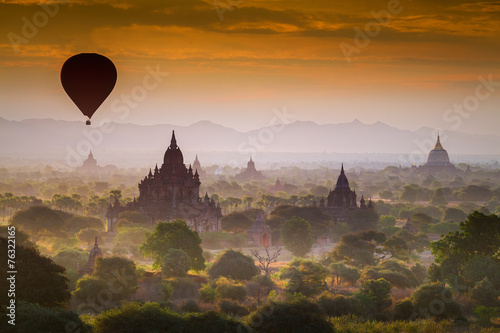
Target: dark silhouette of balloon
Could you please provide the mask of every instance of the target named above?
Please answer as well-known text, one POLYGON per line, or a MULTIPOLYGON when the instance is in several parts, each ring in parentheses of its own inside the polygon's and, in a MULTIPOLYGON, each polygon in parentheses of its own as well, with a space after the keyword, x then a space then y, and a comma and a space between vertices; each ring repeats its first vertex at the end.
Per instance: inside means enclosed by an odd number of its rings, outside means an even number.
POLYGON ((66 93, 77 106, 85 116, 89 118, 86 123, 90 126, 90 119, 95 112, 108 96, 114 88, 117 77, 117 72, 113 62, 104 56, 94 53, 81 53, 73 56, 65 61, 61 70, 61 83, 66 93))

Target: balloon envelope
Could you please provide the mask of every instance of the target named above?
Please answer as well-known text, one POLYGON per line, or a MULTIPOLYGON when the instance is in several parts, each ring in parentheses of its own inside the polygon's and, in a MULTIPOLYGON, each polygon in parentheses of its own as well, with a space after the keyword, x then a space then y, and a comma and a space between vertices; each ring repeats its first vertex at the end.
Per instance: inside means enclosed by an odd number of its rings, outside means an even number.
POLYGON ((84 53, 73 56, 66 60, 61 70, 61 82, 64 89, 68 95, 81 111, 85 115, 90 119, 97 109, 112 91, 115 85, 117 77, 117 72, 115 67, 111 60, 101 55, 93 53, 84 53))

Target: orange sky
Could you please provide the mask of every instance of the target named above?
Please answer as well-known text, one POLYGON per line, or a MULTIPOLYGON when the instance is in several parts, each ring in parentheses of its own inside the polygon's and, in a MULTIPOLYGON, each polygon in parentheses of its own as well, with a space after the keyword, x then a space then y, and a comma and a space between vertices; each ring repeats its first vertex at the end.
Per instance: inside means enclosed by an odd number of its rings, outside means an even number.
POLYGON ((286 107, 297 119, 326 123, 346 122, 355 119, 368 123, 380 121, 402 128, 414 130, 422 126, 476 133, 497 133, 500 99, 500 84, 466 117, 459 124, 450 120, 450 116, 459 116, 448 109, 474 95, 481 76, 500 83, 500 1, 469 1, 391 0, 387 1, 277 0, 256 1, 248 0, 180 0, 52 1, 44 9, 36 1, 0 0, 0 116, 9 119, 42 118, 84 120, 79 111, 65 94, 59 82, 59 70, 68 57, 81 52, 97 52, 111 59, 119 70, 116 88, 92 118, 145 124, 166 123, 185 125, 206 119, 240 130, 248 130, 267 125, 274 115, 273 109, 286 107), (123 118, 111 109, 112 103, 142 84, 148 66, 170 74, 123 118), (370 28, 368 39, 355 41, 356 31, 364 31, 370 28), (392 17, 384 16, 377 22, 373 13, 390 12, 392 17), (348 60, 343 48, 352 50, 348 60), (32 23, 37 31, 26 28, 32 23))

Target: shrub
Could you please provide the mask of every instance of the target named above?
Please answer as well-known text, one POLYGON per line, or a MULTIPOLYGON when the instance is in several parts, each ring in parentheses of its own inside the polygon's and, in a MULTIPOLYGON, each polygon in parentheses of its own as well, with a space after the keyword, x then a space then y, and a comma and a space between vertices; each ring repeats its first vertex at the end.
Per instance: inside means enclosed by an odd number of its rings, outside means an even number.
POLYGON ((224 277, 239 280, 250 280, 254 276, 260 273, 260 269, 255 264, 253 259, 249 256, 247 256, 238 251, 228 250, 221 254, 208 270, 208 275, 212 278, 224 277))
POLYGON ((353 314, 358 315, 363 314, 359 311, 359 307, 355 298, 351 296, 335 295, 325 291, 320 296, 318 299, 318 304, 325 313, 325 314, 329 316, 336 317, 353 314))
POLYGON ((206 284, 202 284, 202 288, 199 289, 199 292, 201 300, 205 302, 212 302, 214 301, 216 296, 215 292, 215 288, 214 288, 208 283, 206 284))
POLYGON ((410 298, 406 298, 404 299, 399 301, 395 304, 393 312, 393 319, 396 320, 405 321, 410 320, 410 319, 414 313, 414 307, 412 302, 410 298))
POLYGON ((218 306, 218 310, 222 313, 239 316, 241 317, 245 316, 249 314, 249 312, 247 308, 235 302, 227 300, 223 300, 219 302, 218 306))
POLYGON ((445 287, 445 285, 441 283, 430 283, 432 284, 421 285, 411 296, 412 302, 417 310, 417 317, 426 317, 431 316, 438 320, 447 319, 454 319, 458 317, 463 317, 459 306, 452 298, 452 294, 450 289, 445 287))
POLYGON ((499 305, 498 296, 500 293, 494 288, 493 284, 489 280, 487 276, 475 286, 471 291, 470 297, 474 301, 479 305, 490 307, 493 307, 499 305))
POLYGON ((196 301, 192 299, 188 299, 190 300, 185 301, 180 304, 180 310, 184 313, 197 313, 202 312, 200 307, 196 301))
POLYGON ((360 293, 365 294, 373 300, 375 308, 376 314, 381 312, 392 304, 392 301, 390 297, 391 289, 391 284, 387 280, 383 279, 376 280, 368 280, 363 283, 360 289, 360 293))
POLYGON ((473 309, 474 313, 478 319, 480 324, 484 326, 488 326, 492 324, 490 319, 500 316, 500 308, 496 307, 477 306, 473 309))
POLYGON ((305 299, 296 299, 286 303, 276 302, 269 302, 264 305, 259 307, 247 317, 245 323, 251 327, 255 333, 264 332, 281 332, 294 333, 311 332, 334 333, 333 328, 325 317, 319 306, 305 299))
POLYGON ((6 321, 11 319, 5 315, 5 306, 0 312, 1 316, 0 323, 0 331, 6 333, 23 332, 36 333, 59 332, 67 332, 71 329, 71 332, 92 333, 91 327, 82 322, 78 315, 71 311, 66 311, 59 308, 45 308, 39 305, 20 301, 22 302, 17 303, 15 327, 6 321))
POLYGON ((244 301, 246 297, 246 290, 244 286, 239 284, 235 284, 231 283, 232 282, 222 276, 217 282, 217 286, 215 289, 215 295, 217 299, 229 299, 241 301, 244 301))
POLYGON ((390 282, 394 286, 400 288, 410 288, 415 287, 419 285, 419 281, 415 275, 412 271, 401 264, 392 260, 388 260, 383 262, 379 265, 375 267, 366 267, 361 276, 361 280, 369 280, 384 279, 390 282))
POLYGON ((170 282, 172 284, 173 290, 171 298, 173 299, 177 299, 198 298, 198 293, 199 285, 189 277, 180 277, 170 282))

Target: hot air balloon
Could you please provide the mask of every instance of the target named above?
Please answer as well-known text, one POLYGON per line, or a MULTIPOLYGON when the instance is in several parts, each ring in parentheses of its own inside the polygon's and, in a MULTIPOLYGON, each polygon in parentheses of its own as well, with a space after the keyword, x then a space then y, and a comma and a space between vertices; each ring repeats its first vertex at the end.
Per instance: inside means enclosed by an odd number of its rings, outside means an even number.
POLYGON ((88 119, 86 124, 90 126, 90 119, 95 112, 108 96, 114 88, 117 78, 117 72, 113 62, 106 57, 95 53, 82 53, 73 56, 66 60, 61 70, 61 83, 66 93, 88 119))

